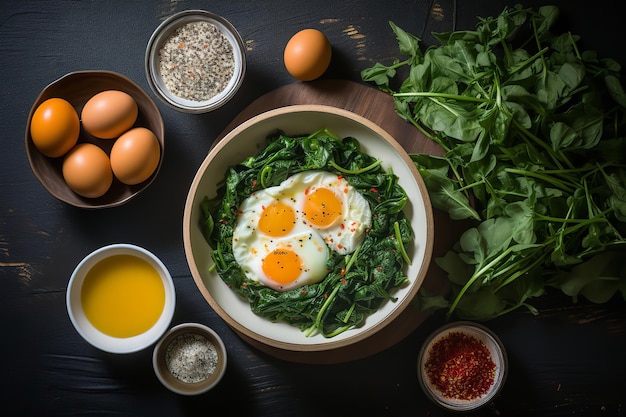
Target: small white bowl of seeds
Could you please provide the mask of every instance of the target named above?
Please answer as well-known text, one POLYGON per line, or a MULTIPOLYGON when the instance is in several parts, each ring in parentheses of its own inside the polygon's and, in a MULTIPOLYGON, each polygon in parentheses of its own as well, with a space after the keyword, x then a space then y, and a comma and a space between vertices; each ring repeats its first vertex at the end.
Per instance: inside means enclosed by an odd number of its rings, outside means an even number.
POLYGON ((155 94, 167 105, 177 110, 189 113, 205 113, 221 107, 233 97, 243 82, 246 69, 245 47, 241 37, 233 25, 221 16, 202 10, 186 10, 173 15, 161 23, 152 34, 147 46, 145 58, 145 66, 148 83, 155 94))
POLYGON ((153 352, 153 365, 156 376, 166 388, 177 394, 193 396, 207 392, 217 385, 225 374, 227 363, 227 354, 225 346, 222 340, 216 332, 207 326, 197 323, 184 323, 171 328, 156 345, 153 352))

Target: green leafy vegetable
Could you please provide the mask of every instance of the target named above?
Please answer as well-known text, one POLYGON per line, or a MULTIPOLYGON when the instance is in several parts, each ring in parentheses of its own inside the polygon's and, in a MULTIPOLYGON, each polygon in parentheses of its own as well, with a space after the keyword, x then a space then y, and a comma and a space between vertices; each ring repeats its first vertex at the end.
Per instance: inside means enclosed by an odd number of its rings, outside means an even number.
POLYGON ((200 226, 207 241, 213 250, 211 255, 217 272, 223 281, 249 301, 253 312, 275 321, 283 321, 297 325, 307 336, 320 333, 327 337, 332 337, 360 324, 385 301, 394 302, 393 292, 409 280, 404 274, 404 265, 408 260, 406 248, 413 236, 412 226, 402 211, 407 201, 407 195, 392 172, 386 172, 381 166, 381 161, 361 151, 359 142, 354 137, 339 138, 325 129, 309 135, 290 137, 279 131, 267 137, 267 145, 261 152, 229 168, 224 181, 213 198, 205 197, 201 203, 202 217, 200 226), (372 224, 363 241, 352 254, 342 255, 332 251, 327 266, 329 273, 322 282, 283 292, 276 291, 247 278, 235 260, 232 249, 232 236, 241 203, 255 191, 277 185, 292 175, 306 170, 323 170, 343 176, 368 202, 372 211, 372 224))
POLYGON ((471 219, 474 223, 447 254, 435 261, 448 275, 452 290, 445 304, 439 295, 429 299, 422 292, 424 306, 447 307, 449 315, 454 313, 467 318, 488 320, 524 305, 536 314, 528 299, 542 295, 548 287, 556 287, 575 299, 580 295, 596 302, 605 302, 619 292, 626 298, 626 271, 619 260, 625 254, 626 208, 626 139, 623 134, 626 111, 626 97, 620 81, 620 65, 610 59, 599 59, 594 52, 578 50, 579 37, 570 33, 556 34, 550 31, 560 12, 556 6, 544 6, 535 11, 518 6, 504 9, 496 18, 480 18, 475 29, 434 34, 441 44, 421 50, 419 39, 390 22, 405 60, 386 65, 379 63, 362 71, 362 78, 393 96, 396 112, 443 148, 444 157, 421 154, 410 155, 425 180, 434 207, 446 211, 455 220, 471 219))

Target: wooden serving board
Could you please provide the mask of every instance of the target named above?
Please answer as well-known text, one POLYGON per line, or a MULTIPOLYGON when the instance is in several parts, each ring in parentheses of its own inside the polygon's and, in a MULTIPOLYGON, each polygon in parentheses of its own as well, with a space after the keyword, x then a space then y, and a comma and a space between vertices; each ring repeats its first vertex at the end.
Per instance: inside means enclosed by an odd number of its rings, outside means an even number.
POLYGON ((327 105, 348 110, 364 117, 377 124, 398 141, 408 153, 422 153, 442 155, 442 151, 440 147, 424 135, 416 128, 398 116, 395 111, 393 99, 390 95, 382 92, 376 88, 350 81, 342 80, 319 80, 311 82, 297 82, 276 89, 258 98, 245 108, 226 128, 218 138, 218 141, 240 124, 254 116, 273 109, 292 105, 309 104, 327 105))
MULTIPOLYGON (((390 95, 382 92, 378 89, 350 81, 340 80, 318 80, 311 82, 298 82, 281 87, 266 94, 251 103, 231 122, 217 139, 215 144, 239 125, 252 117, 270 110, 291 105, 312 104, 332 106, 351 111, 368 119, 378 125, 396 139, 408 153, 424 153, 442 155, 441 149, 416 128, 395 114, 393 99, 390 95)), ((370 337, 353 345, 321 352, 308 352, 288 351, 263 344, 237 331, 240 337, 254 347, 268 354, 285 360, 302 363, 323 364, 339 363, 363 358, 384 350, 401 341, 418 327, 430 315, 409 306, 394 322, 370 337)), ((445 229, 451 229, 447 214, 438 213, 435 209, 434 220, 436 226, 433 259, 444 254, 456 239, 455 234, 445 229)), ((422 287, 435 294, 444 294, 448 289, 447 280, 443 272, 432 263, 422 287)))

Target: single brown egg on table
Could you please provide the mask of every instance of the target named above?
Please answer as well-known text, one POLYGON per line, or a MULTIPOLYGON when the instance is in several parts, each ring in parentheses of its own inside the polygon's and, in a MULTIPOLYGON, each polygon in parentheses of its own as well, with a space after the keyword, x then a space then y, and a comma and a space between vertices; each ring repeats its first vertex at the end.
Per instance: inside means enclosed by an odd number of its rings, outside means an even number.
POLYGON ((321 31, 314 29, 304 29, 294 35, 288 42, 284 50, 284 65, 288 72, 295 78, 304 81, 310 81, 320 77, 327 69, 330 63, 332 55, 332 50, 330 42, 327 38, 321 31))

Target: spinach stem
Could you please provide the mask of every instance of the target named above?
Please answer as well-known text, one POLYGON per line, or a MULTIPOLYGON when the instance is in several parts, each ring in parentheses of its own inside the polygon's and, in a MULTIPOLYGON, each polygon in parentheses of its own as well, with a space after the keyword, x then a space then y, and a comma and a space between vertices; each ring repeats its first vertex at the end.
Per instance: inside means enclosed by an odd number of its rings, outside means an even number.
POLYGON ((352 326, 348 325, 344 325, 346 326, 342 326, 336 329, 333 332, 326 334, 325 333, 325 337, 330 338, 342 333, 346 330, 347 330, 352 326))
POLYGON ((450 151, 450 148, 435 134, 427 130, 409 114, 410 115, 406 115, 406 119, 423 134, 428 138, 438 144, 446 153, 450 151))
POLYGON ((365 167, 354 170, 350 170, 342 167, 337 164, 334 160, 330 160, 329 163, 332 167, 341 172, 345 174, 350 174, 352 175, 361 174, 376 168, 382 164, 382 160, 378 159, 376 161, 369 165, 365 167))
POLYGON ((552 177, 545 175, 540 172, 529 171, 524 169, 514 168, 505 168, 505 172, 513 174, 517 174, 542 180, 559 188, 564 191, 572 193, 578 187, 569 185, 562 181, 552 177))
POLYGON ((532 56, 527 59, 519 64, 514 68, 511 69, 510 74, 511 75, 516 73, 520 71, 528 66, 533 63, 536 59, 541 58, 543 59, 544 54, 549 50, 549 47, 545 47, 539 51, 532 56))
POLYGON ((559 169, 563 169, 560 160, 555 156, 553 151, 547 143, 539 138, 519 123, 516 119, 512 119, 511 123, 517 128, 524 138, 532 140, 535 144, 539 145, 553 160, 555 164, 559 169))
POLYGON ((334 300, 336 295, 340 288, 342 282, 338 282, 335 286, 331 294, 327 298, 317 314, 315 321, 315 326, 323 332, 321 329, 323 328, 322 322, 323 318, 325 312, 334 300))
POLYGON ((313 138, 322 134, 334 139, 335 140, 339 141, 342 139, 339 137, 327 128, 322 128, 312 133, 308 136, 307 137, 308 139, 313 138))
POLYGON ((470 278, 460 290, 451 304, 449 308, 447 313, 447 317, 450 317, 456 308, 461 299, 467 291, 471 285, 475 282, 487 271, 491 268, 498 264, 501 260, 505 259, 513 251, 513 247, 509 247, 499 255, 493 259, 473 274, 470 278))
POLYGON ((346 314, 346 315, 343 320, 344 323, 347 323, 355 308, 356 304, 357 303, 352 303, 351 307, 350 308, 346 314))
MULTIPOLYGON (((398 98, 405 97, 415 97, 438 98, 444 98, 453 100, 471 102, 488 103, 492 100, 484 98, 468 96, 453 94, 446 93, 428 92, 407 92, 405 93, 394 93, 393 96, 398 98)), ((440 104, 442 103, 437 100, 432 100, 440 104)))
POLYGON ((348 261, 347 261, 345 269, 345 273, 348 273, 353 265, 357 258, 357 256, 362 246, 362 243, 360 243, 349 257, 348 261))
POLYGON ((267 179, 270 178, 272 172, 272 168, 270 165, 266 165, 261 169, 260 176, 260 180, 261 186, 263 189, 267 188, 267 179))
POLYGON ((399 225, 400 224, 396 221, 393 226, 394 226, 394 231, 397 243, 402 256, 405 262, 409 265, 413 264, 411 260, 408 256, 405 249, 400 231, 399 225))
MULTIPOLYGON (((543 263, 546 255, 542 255, 537 257, 529 264, 520 269, 516 270, 513 274, 508 277, 493 290, 494 294, 504 287, 508 285, 521 276, 525 274, 530 271, 537 266, 543 263)), ((522 266, 522 263, 514 265, 518 268, 522 266)), ((532 257, 529 257, 525 259, 532 259, 532 257)))

